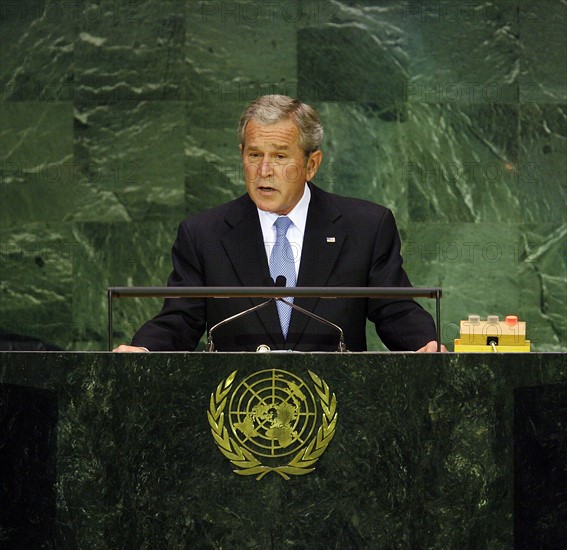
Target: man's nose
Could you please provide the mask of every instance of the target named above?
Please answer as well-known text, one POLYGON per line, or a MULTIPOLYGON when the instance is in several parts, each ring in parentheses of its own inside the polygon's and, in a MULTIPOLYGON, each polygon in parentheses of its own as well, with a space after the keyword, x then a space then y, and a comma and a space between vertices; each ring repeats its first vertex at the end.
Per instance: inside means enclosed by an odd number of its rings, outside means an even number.
POLYGON ((261 162, 259 168, 259 175, 262 177, 269 177, 273 175, 273 162, 268 159, 264 158, 261 162))

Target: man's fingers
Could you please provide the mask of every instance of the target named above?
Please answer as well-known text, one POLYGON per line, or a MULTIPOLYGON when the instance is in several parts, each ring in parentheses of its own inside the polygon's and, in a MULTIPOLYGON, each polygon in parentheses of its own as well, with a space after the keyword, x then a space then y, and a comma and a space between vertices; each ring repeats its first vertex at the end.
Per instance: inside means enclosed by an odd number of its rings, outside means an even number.
POLYGON ((142 352, 147 353, 148 351, 147 349, 139 347, 124 345, 120 345, 112 350, 114 351, 112 352, 125 353, 137 353, 142 352))
MULTIPOLYGON (((421 348, 417 350, 417 352, 426 353, 433 353, 437 352, 437 342, 435 341, 431 341, 421 348)), ((443 345, 441 343, 441 347, 440 351, 443 352, 448 352, 447 348, 443 345)))

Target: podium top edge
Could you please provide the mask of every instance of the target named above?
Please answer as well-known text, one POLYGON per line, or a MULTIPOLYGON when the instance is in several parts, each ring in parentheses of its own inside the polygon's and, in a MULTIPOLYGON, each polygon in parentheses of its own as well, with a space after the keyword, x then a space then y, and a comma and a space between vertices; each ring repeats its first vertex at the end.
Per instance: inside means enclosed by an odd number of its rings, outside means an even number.
POLYGON ((298 297, 329 298, 436 298, 443 296, 441 288, 391 287, 241 287, 209 287, 109 287, 108 291, 110 298, 145 297, 178 298, 273 298, 298 297))

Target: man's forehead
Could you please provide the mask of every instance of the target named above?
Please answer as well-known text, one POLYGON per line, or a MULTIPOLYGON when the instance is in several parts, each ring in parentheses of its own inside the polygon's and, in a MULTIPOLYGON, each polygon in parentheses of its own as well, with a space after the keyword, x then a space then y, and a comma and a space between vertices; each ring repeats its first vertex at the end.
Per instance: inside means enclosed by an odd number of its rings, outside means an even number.
POLYGON ((273 146, 281 148, 286 147, 290 144, 298 140, 299 134, 296 124, 290 120, 281 121, 277 123, 268 125, 264 125, 252 120, 247 125, 245 133, 247 145, 254 146, 258 142, 264 144, 268 143, 273 146))

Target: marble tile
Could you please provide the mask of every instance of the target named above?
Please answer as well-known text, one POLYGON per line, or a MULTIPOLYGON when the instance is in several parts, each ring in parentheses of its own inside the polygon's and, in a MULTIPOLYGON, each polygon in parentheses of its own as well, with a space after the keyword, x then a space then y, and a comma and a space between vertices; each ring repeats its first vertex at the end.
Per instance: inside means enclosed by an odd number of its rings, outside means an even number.
MULTIPOLYGON (((73 261, 73 319, 77 328, 74 343, 75 349, 107 349, 108 324, 107 319, 107 288, 113 286, 165 286, 171 267, 170 251, 176 234, 177 224, 173 222, 145 222, 126 223, 84 223, 76 225, 74 235, 77 243, 73 261)), ((127 343, 141 324, 155 315, 162 308, 160 299, 114 299, 113 308, 114 344, 127 343)))
POLYGON ((147 0, 139 2, 110 2, 102 4, 84 2, 80 19, 74 57, 76 69, 76 101, 82 103, 91 101, 108 103, 139 102, 145 100, 178 100, 183 99, 185 22, 185 11, 186 3, 166 0, 154 1, 147 0))
MULTIPOLYGON (((537 214, 541 197, 536 195, 529 201, 521 200, 533 190, 528 171, 539 171, 539 163, 522 164, 519 159, 519 108, 512 105, 410 105, 407 119, 385 120, 368 104, 340 103, 323 103, 318 105, 326 131, 323 149, 325 156, 320 182, 323 187, 342 194, 349 194, 387 205, 393 209, 400 220, 425 221, 431 219, 450 221, 490 222, 495 221, 512 222, 529 219, 537 214)), ((554 176, 548 187, 556 188, 562 173, 559 169, 559 176, 554 176)), ((562 155, 558 154, 556 163, 561 169, 562 155)))
POLYGON ((74 96, 74 74, 73 65, 75 40, 77 36, 76 23, 80 16, 81 2, 60 2, 56 0, 6 0, 0 6, 0 30, 3 39, 0 48, 0 78, 1 96, 3 100, 18 101, 39 101, 48 103, 62 101, 72 101, 74 96))
POLYGON ((339 26, 332 24, 326 25, 322 28, 309 27, 298 32, 298 59, 299 95, 307 101, 356 101, 362 103, 372 103, 376 111, 388 113, 396 112, 396 105, 403 96, 407 83, 407 72, 388 48, 369 28, 352 23, 339 26))
POLYGON ((521 237, 518 248, 520 262, 519 283, 520 300, 532 327, 531 335, 536 350, 549 351, 567 351, 567 224, 549 224, 527 224, 521 227, 521 237))
POLYGON ((258 96, 273 93, 296 95, 295 30, 295 1, 283 3, 277 2, 267 5, 256 2, 231 2, 199 1, 190 3, 187 13, 187 31, 186 56, 188 65, 187 88, 187 131, 185 143, 185 200, 187 213, 199 212, 243 194, 245 190, 238 145, 237 128, 240 114, 248 102, 258 96))
POLYGON ((235 101, 226 101, 219 98, 204 102, 188 102, 187 107, 187 128, 185 142, 185 206, 188 214, 199 212, 237 197, 245 193, 244 178, 239 150, 239 139, 237 133, 238 121, 245 104, 235 101))
POLYGON ((38 339, 46 343, 69 349, 73 336, 72 297, 73 277, 72 260, 76 244, 69 224, 60 224, 48 222, 33 223, 29 221, 24 226, 18 225, 2 228, 2 239, 0 243, 0 270, 1 276, 0 323, 1 331, 38 339))
POLYGON ((412 102, 469 104, 474 103, 506 103, 518 100, 520 53, 519 24, 516 0, 505 0, 489 3, 477 1, 467 2, 455 2, 451 0, 442 0, 434 2, 413 1, 403 2, 401 25, 408 37, 409 78, 407 97, 412 102))
POLYGON ((567 23, 567 5, 563 2, 556 2, 552 0, 540 0, 536 2, 518 2, 518 9, 520 24, 519 28, 521 44, 519 81, 520 85, 520 102, 525 103, 565 103, 567 99, 567 34, 565 30, 567 23))
POLYGON ((402 220, 407 217, 407 183, 402 176, 404 163, 403 158, 405 135, 405 124, 398 120, 389 120, 382 117, 380 111, 368 104, 324 102, 315 105, 319 112, 325 131, 323 146, 323 166, 314 181, 326 190, 343 195, 353 196, 385 205, 393 209, 397 219, 402 220))
MULTIPOLYGON (((441 301, 442 340, 452 351, 454 338, 458 338, 459 321, 467 318, 469 314, 477 314, 484 318, 490 314, 498 315, 502 318, 509 314, 517 314, 520 319, 528 321, 528 334, 537 326, 538 322, 529 315, 538 302, 534 295, 528 302, 521 294, 521 274, 523 270, 522 243, 522 231, 518 225, 491 223, 412 223, 402 229, 402 254, 405 260, 404 266, 414 286, 431 287, 442 287, 443 297, 441 301)), ((421 300, 422 305, 434 315, 434 300, 421 300)), ((545 339, 539 343, 538 349, 545 347, 545 339)))
POLYGON ((531 206, 521 202, 518 190, 520 184, 518 144, 519 122, 518 107, 513 105, 486 104, 482 105, 423 105, 412 104, 408 111, 408 122, 405 131, 407 138, 407 151, 404 156, 403 177, 407 181, 410 219, 416 221, 434 220, 456 222, 499 222, 508 223, 526 219, 531 206))
POLYGON ((187 96, 190 101, 220 103, 247 103, 256 97, 269 94, 297 95, 296 74, 296 24, 300 3, 296 0, 275 1, 270 3, 244 0, 222 2, 211 0, 196 0, 187 5, 187 28, 186 55, 188 67, 187 78, 187 96))
POLYGON ((68 102, 10 102, 0 102, 0 195, 2 199, 0 206, 0 225, 7 226, 40 222, 60 222, 75 209, 80 197, 80 193, 75 186, 75 169, 72 144, 72 104, 68 102))
POLYGON ((565 144, 567 139, 567 104, 532 104, 522 105, 520 116, 520 154, 518 198, 521 202, 523 215, 517 217, 527 222, 552 222, 563 223, 567 222, 567 149, 565 144))
POLYGON ((303 11, 311 15, 298 34, 299 68, 299 92, 309 100, 350 100, 375 103, 383 108, 407 101, 433 103, 500 103, 518 100, 519 46, 517 0, 502 0, 495 4, 476 2, 459 3, 443 0, 435 2, 381 2, 341 1, 330 3, 326 9, 315 9, 322 3, 313 2, 303 11))
POLYGON ((395 119, 403 108, 408 81, 408 58, 407 54, 408 36, 402 25, 402 4, 397 2, 371 2, 349 1, 325 2, 314 0, 302 2, 302 16, 298 22, 298 83, 299 95, 307 102, 340 101, 353 101, 371 104, 371 108, 382 116, 395 119))
POLYGON ((82 202, 75 219, 85 221, 155 220, 170 216, 180 220, 184 216, 183 199, 184 181, 183 150, 185 111, 183 102, 155 101, 142 101, 100 105, 90 103, 78 105, 75 112, 74 149, 74 158, 77 165, 78 181, 91 190, 82 202), (104 213, 99 202, 104 206, 104 213))

